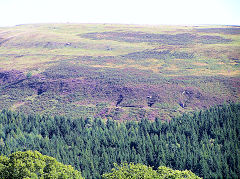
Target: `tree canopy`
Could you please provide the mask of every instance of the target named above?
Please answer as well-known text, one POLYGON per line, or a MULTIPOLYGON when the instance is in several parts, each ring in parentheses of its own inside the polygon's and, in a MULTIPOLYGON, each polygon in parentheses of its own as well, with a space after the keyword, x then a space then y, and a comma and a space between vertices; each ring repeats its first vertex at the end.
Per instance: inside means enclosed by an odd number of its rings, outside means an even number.
POLYGON ((99 118, 85 119, 81 118, 75 119, 67 118, 63 116, 57 116, 53 117, 49 116, 27 115, 6 110, 0 111, 0 155, 9 155, 18 151, 36 150, 45 155, 51 156, 64 164, 71 165, 77 170, 81 171, 83 177, 90 179, 100 178, 103 174, 111 171, 115 163, 120 164, 124 162, 140 163, 148 166, 152 166, 155 171, 160 166, 166 166, 176 170, 190 170, 198 176, 205 178, 238 178, 240 172, 240 104, 231 104, 216 107, 181 116, 168 122, 157 119, 151 122, 147 119, 143 119, 139 122, 129 121, 120 123, 110 120, 104 121, 99 118))
POLYGON ((157 170, 153 170, 153 168, 142 164, 124 163, 120 165, 115 164, 115 166, 110 173, 103 174, 103 179, 151 179, 181 179, 185 178, 194 179, 200 179, 200 178, 190 171, 186 170, 184 171, 174 170, 170 168, 164 166, 160 166, 157 170))
POLYGON ((69 165, 65 165, 57 161, 55 158, 44 155, 43 155, 37 151, 32 151, 28 150, 30 151, 20 152, 16 152, 12 154, 8 157, 4 156, 0 156, 0 178, 7 179, 19 179, 36 178, 40 178, 44 179, 49 178, 59 178, 63 179, 74 178, 79 179, 84 178, 81 176, 81 172, 78 171, 73 169, 73 167, 69 165))

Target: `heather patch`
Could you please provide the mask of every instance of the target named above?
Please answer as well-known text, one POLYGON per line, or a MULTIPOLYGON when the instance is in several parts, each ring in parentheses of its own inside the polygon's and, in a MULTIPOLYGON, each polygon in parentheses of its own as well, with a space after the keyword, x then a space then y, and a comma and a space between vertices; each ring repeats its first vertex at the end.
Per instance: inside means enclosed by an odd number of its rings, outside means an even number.
POLYGON ((160 44, 175 45, 185 45, 198 43, 209 44, 223 43, 227 43, 233 41, 230 39, 226 39, 222 37, 218 36, 212 36, 206 35, 202 36, 189 33, 181 33, 172 35, 170 34, 158 34, 139 32, 117 32, 111 31, 109 32, 99 32, 87 33, 80 35, 80 36, 84 38, 88 38, 94 40, 109 40, 122 41, 132 43, 139 43, 143 42, 160 44))
POLYGON ((178 59, 190 59, 194 58, 194 54, 192 53, 183 52, 179 52, 175 51, 176 52, 172 52, 169 50, 160 51, 154 50, 144 50, 146 51, 135 52, 124 55, 122 55, 122 57, 130 59, 138 60, 139 59, 152 59, 150 58, 157 59, 163 59, 165 60, 173 58, 178 59))
POLYGON ((197 32, 212 33, 217 33, 231 35, 239 35, 240 33, 240 28, 238 27, 234 27, 236 28, 202 28, 196 29, 197 32))

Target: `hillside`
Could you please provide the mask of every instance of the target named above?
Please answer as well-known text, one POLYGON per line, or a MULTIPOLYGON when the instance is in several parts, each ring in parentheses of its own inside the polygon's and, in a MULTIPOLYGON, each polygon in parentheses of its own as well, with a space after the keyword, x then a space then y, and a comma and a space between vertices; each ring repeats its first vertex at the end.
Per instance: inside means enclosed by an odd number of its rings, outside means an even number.
POLYGON ((157 117, 163 120, 168 120, 175 116, 179 116, 185 112, 196 110, 227 102, 239 102, 240 86, 240 72, 239 68, 240 58, 240 27, 236 26, 154 26, 99 24, 36 24, 34 25, 22 25, 0 29, 0 109, 9 109, 29 113, 36 113, 52 115, 64 115, 74 117, 80 116, 87 117, 98 117, 108 119, 123 120, 147 118, 153 120, 157 117))
MULTIPOLYGON (((101 178, 101 175, 112 170, 114 163, 120 164, 127 162, 140 163, 151 167, 155 170, 159 169, 159 166, 164 166, 179 170, 190 170, 198 176, 205 178, 238 178, 240 174, 240 104, 232 104, 211 108, 208 110, 196 112, 190 115, 186 115, 173 119, 169 122, 164 122, 158 119, 152 122, 148 120, 134 121, 128 121, 120 123, 112 120, 105 122, 99 119, 89 120, 85 120, 81 118, 74 120, 70 118, 56 116, 52 117, 33 115, 27 115, 10 111, 3 110, 0 114, 0 155, 8 155, 17 151, 37 150, 43 154, 54 157, 60 162, 64 164, 71 165, 76 169, 81 171, 82 176, 88 179, 94 179, 101 178)), ((111 174, 105 176, 108 178, 123 174, 119 171, 114 170, 111 174)), ((136 167, 132 167, 131 175, 136 174, 136 167)), ((123 165, 116 168, 120 168, 131 169, 123 165)), ((1 158, 0 156, 0 177, 1 175, 1 158)))

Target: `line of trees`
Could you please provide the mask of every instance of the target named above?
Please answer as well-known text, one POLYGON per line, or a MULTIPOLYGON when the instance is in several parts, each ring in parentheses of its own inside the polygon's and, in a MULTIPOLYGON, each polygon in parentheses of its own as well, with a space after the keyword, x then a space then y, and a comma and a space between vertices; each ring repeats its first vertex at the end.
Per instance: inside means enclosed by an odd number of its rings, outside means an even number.
POLYGON ((160 166, 166 166, 174 169, 183 170, 190 170, 200 177, 209 178, 237 178, 240 174, 240 104, 231 104, 216 107, 186 115, 179 118, 173 119, 168 123, 157 119, 153 122, 144 119, 139 122, 129 121, 120 123, 109 120, 105 122, 100 119, 72 119, 61 116, 49 117, 51 116, 26 115, 7 110, 3 110, 0 114, 0 153, 6 155, 10 154, 17 151, 36 150, 43 154, 54 157, 59 161, 65 164, 70 164, 77 170, 82 171, 82 175, 87 178, 101 178, 101 174, 111 171, 114 163, 130 162, 137 163, 141 163, 151 167, 155 170, 160 166))
MULTIPOLYGON (((16 152, 10 155, 9 157, 5 156, 0 156, 0 178, 7 179, 15 179, 38 178, 50 178, 73 179, 83 179, 80 172, 76 170, 75 171, 71 165, 64 165, 56 160, 55 158, 43 155, 37 151, 29 151, 22 152, 16 152)), ((190 171, 184 170, 186 171, 173 170, 170 168, 162 166, 157 169, 158 170, 153 170, 152 168, 142 164, 123 163, 120 165, 115 164, 115 167, 108 173, 103 174, 102 177, 104 179, 115 179, 138 178, 148 179, 151 178, 159 179, 168 178, 178 178, 201 179, 190 171)))

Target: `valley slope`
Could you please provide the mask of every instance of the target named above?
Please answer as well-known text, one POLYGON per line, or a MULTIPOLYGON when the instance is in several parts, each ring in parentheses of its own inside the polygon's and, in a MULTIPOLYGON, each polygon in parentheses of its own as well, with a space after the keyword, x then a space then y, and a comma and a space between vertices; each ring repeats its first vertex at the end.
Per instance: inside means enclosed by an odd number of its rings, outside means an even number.
POLYGON ((0 109, 6 108, 27 113, 36 113, 52 115, 64 115, 74 117, 99 117, 104 119, 125 120, 138 120, 144 118, 153 120, 157 117, 163 120, 168 120, 183 113, 229 102, 239 102, 240 82, 240 72, 239 68, 240 58, 240 27, 234 26, 157 26, 102 24, 34 24, 0 28, 0 109))

